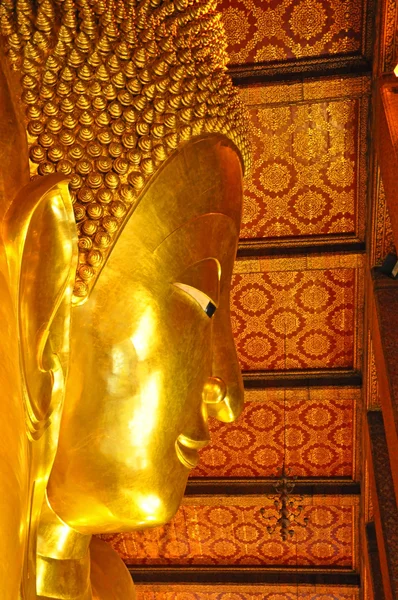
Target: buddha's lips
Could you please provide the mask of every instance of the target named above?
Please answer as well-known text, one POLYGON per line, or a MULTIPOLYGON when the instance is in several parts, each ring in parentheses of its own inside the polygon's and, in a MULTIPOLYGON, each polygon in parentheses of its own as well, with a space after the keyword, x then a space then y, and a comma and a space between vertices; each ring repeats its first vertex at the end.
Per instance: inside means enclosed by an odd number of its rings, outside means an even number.
POLYGON ((177 438, 175 443, 176 453, 178 458, 183 465, 184 466, 189 469, 192 469, 196 467, 199 461, 199 457, 198 450, 208 444, 208 440, 193 440, 182 434, 177 438))

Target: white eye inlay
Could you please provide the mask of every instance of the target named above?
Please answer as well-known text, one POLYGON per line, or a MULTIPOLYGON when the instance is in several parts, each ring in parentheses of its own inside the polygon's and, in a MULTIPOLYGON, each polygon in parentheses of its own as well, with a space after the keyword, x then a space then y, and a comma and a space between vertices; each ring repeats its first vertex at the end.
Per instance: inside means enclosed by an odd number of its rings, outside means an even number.
POLYGON ((211 318, 215 312, 217 308, 215 304, 205 293, 198 289, 192 286, 177 282, 172 285, 174 285, 182 290, 191 296, 201 307, 206 314, 211 318))

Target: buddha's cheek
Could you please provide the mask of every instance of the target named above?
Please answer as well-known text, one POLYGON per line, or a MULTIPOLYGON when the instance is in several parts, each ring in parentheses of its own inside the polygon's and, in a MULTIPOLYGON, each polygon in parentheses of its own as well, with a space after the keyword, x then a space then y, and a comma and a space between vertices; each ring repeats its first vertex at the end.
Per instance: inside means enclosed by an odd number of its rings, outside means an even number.
POLYGON ((202 396, 204 385, 211 372, 211 320, 181 294, 170 293, 164 304, 166 318, 160 320, 156 303, 146 305, 138 318, 122 331, 108 321, 108 339, 101 338, 98 327, 88 327, 89 320, 84 314, 75 320, 73 347, 74 360, 70 370, 59 447, 49 486, 49 495, 53 508, 66 523, 83 533, 122 531, 163 524, 172 518, 182 500, 189 471, 177 457, 176 444, 179 435, 199 440, 206 427, 202 396))

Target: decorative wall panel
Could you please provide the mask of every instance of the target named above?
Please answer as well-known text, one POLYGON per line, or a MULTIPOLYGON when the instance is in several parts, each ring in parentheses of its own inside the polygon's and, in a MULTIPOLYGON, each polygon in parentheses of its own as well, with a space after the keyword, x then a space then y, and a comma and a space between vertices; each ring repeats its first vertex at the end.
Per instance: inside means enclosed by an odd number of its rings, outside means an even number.
POLYGON ((136 585, 137 600, 359 600, 359 590, 348 587, 312 586, 280 585, 276 586, 266 585, 261 586, 257 585, 233 586, 219 585, 215 586, 201 585, 190 586, 178 585, 144 585, 136 585))
POLYGON ((388 253, 396 253, 394 242, 391 222, 386 201, 384 187, 379 172, 377 172, 373 195, 373 204, 372 227, 371 236, 370 267, 380 266, 388 253))
POLYGON ((227 35, 230 64, 252 63, 257 64, 299 58, 318 57, 359 52, 363 44, 364 16, 364 3, 360 0, 319 0, 315 2, 307 0, 272 0, 265 2, 261 0, 219 0, 219 7, 223 13, 223 20, 227 35))
POLYGON ((337 236, 362 239, 364 234, 364 209, 366 193, 366 128, 368 108, 368 83, 364 77, 357 81, 339 78, 338 82, 329 79, 301 84, 245 88, 242 92, 242 97, 249 109, 251 138, 253 146, 253 168, 245 183, 244 206, 241 239, 259 238, 280 243, 284 240, 331 236, 322 242, 332 243, 337 236))
POLYGON ((277 389, 255 390, 245 390, 245 410, 237 422, 228 424, 210 419, 211 443, 200 452, 200 464, 192 473, 192 477, 277 477, 284 459, 291 476, 308 477, 350 477, 355 480, 357 471, 356 409, 360 401, 361 391, 355 388, 317 389, 310 388, 290 390, 277 389))
POLYGON ((264 520, 260 512, 261 506, 273 511, 273 497, 238 497, 227 496, 223 497, 186 497, 174 519, 164 527, 133 533, 101 536, 108 541, 128 564, 235 565, 289 565, 341 567, 356 568, 357 542, 356 535, 358 511, 358 498, 353 496, 325 497, 305 497, 298 502, 304 506, 302 515, 310 520, 306 528, 297 527, 293 541, 282 542, 279 532, 269 534, 266 528, 268 521, 264 520))
POLYGON ((372 410, 377 409, 381 410, 381 405, 380 401, 379 388, 377 378, 375 357, 372 338, 369 330, 368 332, 367 339, 367 348, 366 352, 367 356, 366 363, 366 379, 365 381, 366 385, 365 389, 366 399, 366 410, 372 410))
MULTIPOLYGON (((379 388, 377 378, 375 357, 372 337, 369 330, 367 336, 366 361, 365 371, 366 375, 364 392, 365 396, 364 409, 364 415, 365 419, 367 410, 381 410, 381 405, 380 401, 379 388)), ((362 476, 363 501, 364 521, 366 524, 374 519, 374 508, 372 496, 371 473, 371 466, 365 452, 363 457, 362 476)))
POLYGON ((380 58, 380 63, 378 67, 379 74, 385 72, 392 72, 396 65, 398 53, 398 38, 397 34, 398 22, 398 8, 396 0, 388 0, 381 5, 381 30, 379 31, 381 47, 380 58))
POLYGON ((334 258, 330 256, 320 257, 296 257, 284 259, 259 259, 244 261, 237 261, 233 281, 231 300, 232 323, 238 354, 242 369, 248 371, 259 370, 276 371, 342 368, 354 369, 358 362, 357 343, 360 339, 359 330, 363 292, 362 273, 361 269, 362 257, 350 255, 334 258))

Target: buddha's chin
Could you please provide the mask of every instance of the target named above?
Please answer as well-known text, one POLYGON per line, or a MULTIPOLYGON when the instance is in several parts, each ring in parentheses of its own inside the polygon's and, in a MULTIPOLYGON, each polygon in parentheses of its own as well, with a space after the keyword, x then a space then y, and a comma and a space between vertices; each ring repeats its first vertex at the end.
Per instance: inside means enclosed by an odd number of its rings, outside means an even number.
POLYGON ((76 531, 83 534, 120 533, 160 526, 165 524, 173 518, 181 503, 187 482, 188 470, 184 469, 186 476, 174 480, 172 485, 148 485, 144 480, 140 486, 139 482, 130 489, 123 488, 108 495, 104 493, 93 496, 87 491, 83 494, 62 494, 49 487, 48 496, 51 507, 59 518, 67 525, 76 531))

